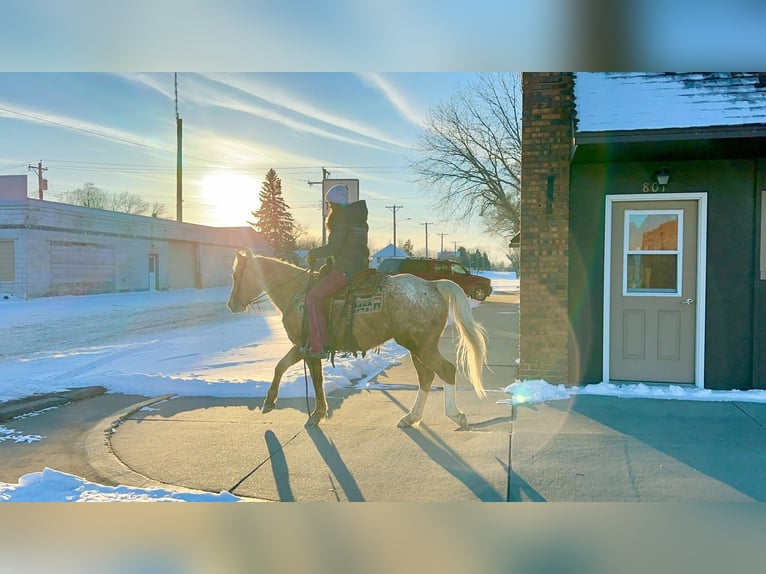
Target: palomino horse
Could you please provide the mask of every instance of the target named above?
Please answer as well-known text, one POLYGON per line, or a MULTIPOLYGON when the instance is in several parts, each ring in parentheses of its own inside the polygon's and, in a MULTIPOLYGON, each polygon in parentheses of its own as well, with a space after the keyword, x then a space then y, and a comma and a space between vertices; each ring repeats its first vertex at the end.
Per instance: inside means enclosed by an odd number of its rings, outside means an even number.
MULTIPOLYGON (((445 414, 462 428, 467 426, 466 416, 456 405, 456 366, 444 358, 438 350, 438 342, 448 320, 450 304, 459 335, 457 350, 458 361, 465 370, 477 395, 482 398, 486 396, 481 380, 482 368, 486 360, 486 332, 474 321, 467 297, 459 286, 448 280, 427 281, 409 274, 381 277, 382 304, 377 312, 354 313, 352 331, 358 347, 349 351, 374 349, 391 338, 410 351, 419 381, 419 388, 413 407, 399 422, 399 427, 415 426, 421 419, 435 372, 445 383, 445 414)), ((227 305, 232 313, 242 312, 257 298, 268 296, 282 314, 284 328, 293 346, 278 363, 262 409, 265 414, 275 408, 281 377, 288 368, 303 358, 303 307, 300 303, 309 277, 306 270, 280 260, 254 255, 248 250, 237 252, 233 267, 232 288, 227 305)), ((323 387, 321 359, 305 358, 312 378, 316 401, 306 425, 315 426, 326 416, 328 408, 323 387)))

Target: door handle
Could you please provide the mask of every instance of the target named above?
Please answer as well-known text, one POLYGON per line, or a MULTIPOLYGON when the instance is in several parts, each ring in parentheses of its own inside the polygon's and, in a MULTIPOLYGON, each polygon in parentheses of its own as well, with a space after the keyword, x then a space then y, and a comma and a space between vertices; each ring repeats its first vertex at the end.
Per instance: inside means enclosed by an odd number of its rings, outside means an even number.
POLYGON ((694 303, 694 299, 690 297, 680 302, 680 304, 691 305, 695 304, 694 303))

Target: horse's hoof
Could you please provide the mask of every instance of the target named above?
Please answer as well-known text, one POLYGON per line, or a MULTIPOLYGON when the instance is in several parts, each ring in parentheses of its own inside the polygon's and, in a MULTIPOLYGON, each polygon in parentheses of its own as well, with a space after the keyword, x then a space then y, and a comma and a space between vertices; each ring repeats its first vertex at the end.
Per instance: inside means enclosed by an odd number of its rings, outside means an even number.
POLYGON ((400 428, 408 428, 417 425, 419 421, 417 420, 410 420, 409 416, 406 415, 400 419, 397 426, 400 428))
POLYGON ((460 414, 454 417, 449 417, 458 425, 460 430, 466 430, 468 427, 467 417, 464 413, 460 413, 460 414))
POLYGON ((307 427, 318 427, 321 420, 321 418, 317 417, 311 415, 304 425, 307 427))
POLYGON ((275 403, 264 403, 262 407, 262 414, 265 414, 272 411, 275 407, 275 403))

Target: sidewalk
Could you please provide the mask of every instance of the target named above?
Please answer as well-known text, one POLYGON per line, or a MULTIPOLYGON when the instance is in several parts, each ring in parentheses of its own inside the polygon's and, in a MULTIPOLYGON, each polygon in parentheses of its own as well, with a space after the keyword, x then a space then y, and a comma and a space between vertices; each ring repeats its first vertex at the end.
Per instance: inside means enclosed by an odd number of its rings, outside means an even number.
MULTIPOLYGON (((544 501, 594 501, 717 502, 766 500, 766 404, 619 398, 577 395, 570 399, 512 407, 503 389, 515 381, 519 305, 513 295, 495 294, 474 311, 489 332, 488 359, 490 367, 483 380, 490 396, 480 401, 460 376, 457 403, 468 416, 469 430, 461 431, 445 416, 441 381, 436 381, 419 428, 399 429, 396 424, 415 399, 416 374, 409 358, 378 375, 367 387, 342 388, 329 393, 330 415, 318 428, 306 429, 307 403, 306 398, 281 399, 272 413, 261 414, 262 398, 146 397, 98 393, 32 418, 14 420, 13 426, 27 432, 42 432, 50 437, 38 444, 46 457, 32 457, 29 445, 4 445, 7 473, 44 460, 48 467, 80 475, 96 483, 142 487, 175 487, 228 492, 250 500, 283 501, 457 502, 544 501)), ((455 356, 449 328, 441 343, 447 357, 455 356)))
MULTIPOLYGON (((469 417, 469 431, 459 431, 444 415, 441 388, 431 393, 420 428, 398 429, 396 423, 414 401, 416 375, 409 359, 377 376, 374 389, 339 389, 328 396, 332 412, 317 429, 305 429, 306 399, 281 400, 273 413, 260 414, 261 400, 183 398, 157 404, 128 416, 109 440, 116 458, 140 476, 164 483, 217 492, 223 489, 242 497, 274 501, 369 501, 392 502, 552 501, 766 501, 766 405, 578 396, 568 400, 514 407, 498 402, 510 397, 501 390, 515 380, 515 357, 511 354, 517 334, 518 308, 513 299, 499 294, 474 311, 490 332, 488 359, 492 369, 484 374, 489 397, 480 401, 461 379, 456 400, 469 417)), ((448 334, 442 340, 445 355, 453 347, 448 334)))

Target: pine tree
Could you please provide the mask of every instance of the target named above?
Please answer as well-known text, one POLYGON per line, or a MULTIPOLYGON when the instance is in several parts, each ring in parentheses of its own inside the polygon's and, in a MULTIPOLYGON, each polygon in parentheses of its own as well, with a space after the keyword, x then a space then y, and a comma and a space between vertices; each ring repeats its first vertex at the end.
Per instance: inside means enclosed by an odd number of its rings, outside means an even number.
POLYGON ((260 207, 257 211, 251 212, 255 219, 255 222, 249 222, 270 244, 274 249, 276 257, 287 260, 294 260, 295 242, 295 222, 282 195, 281 180, 274 169, 270 169, 267 173, 259 195, 260 207))

